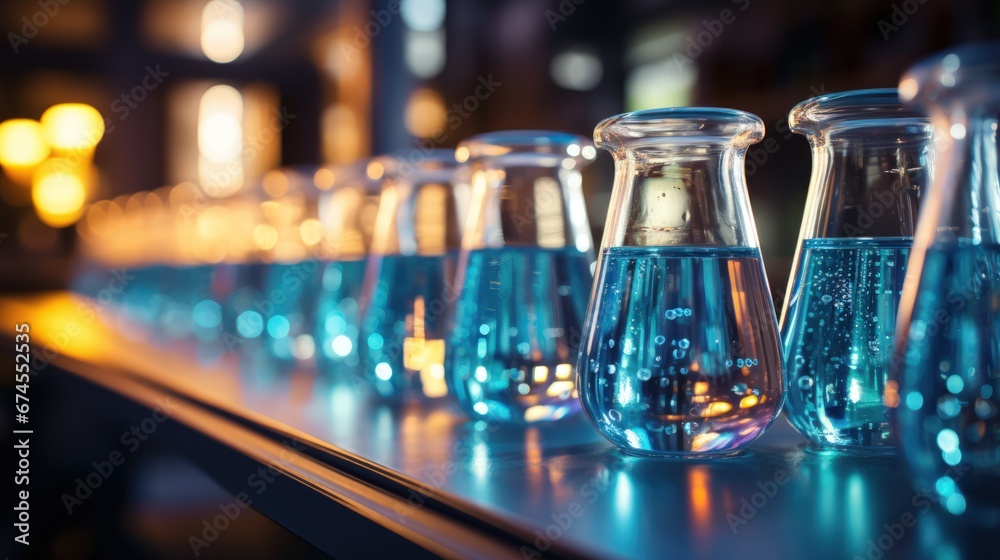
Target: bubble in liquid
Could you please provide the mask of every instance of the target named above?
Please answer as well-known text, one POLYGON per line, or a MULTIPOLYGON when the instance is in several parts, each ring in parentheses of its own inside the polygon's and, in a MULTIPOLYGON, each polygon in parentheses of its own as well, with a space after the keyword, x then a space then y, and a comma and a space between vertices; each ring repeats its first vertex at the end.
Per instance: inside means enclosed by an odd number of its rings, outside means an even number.
POLYGON ((633 342, 631 338, 626 338, 623 343, 622 347, 622 351, 625 355, 629 355, 633 354, 635 348, 633 342))
POLYGON ((733 366, 733 362, 731 359, 727 359, 725 363, 726 367, 731 367, 733 366))
POLYGON ((617 369, 615 364, 609 364, 608 367, 608 373, 612 375, 615 374, 616 370, 617 369))
POLYGON ((654 340, 654 342, 658 345, 662 345, 664 344, 666 339, 663 335, 657 335, 654 340))
POLYGON ((647 368, 640 368, 637 372, 637 376, 640 380, 645 381, 649 380, 651 378, 652 374, 651 370, 647 368))
POLYGON ((622 416, 620 412, 616 409, 612 409, 608 412, 608 416, 611 421, 616 423, 622 421, 622 416))
POLYGON ((684 358, 686 354, 684 350, 678 349, 674 349, 673 353, 672 354, 674 358, 675 359, 679 359, 677 360, 684 358))
POLYGON ((824 294, 821 298, 822 303, 827 304, 831 302, 833 298, 832 297, 832 296, 828 294, 824 294))
POLYGON ((807 376, 803 376, 798 379, 798 384, 801 390, 809 390, 813 387, 814 381, 812 377, 807 376))
POLYGON ((672 310, 667 310, 665 313, 665 318, 669 320, 674 320, 676 317, 676 313, 672 310))
POLYGON ((692 314, 692 310, 689 308, 685 308, 683 311, 683 315, 686 317, 690 317, 692 314))
POLYGON ((732 389, 734 393, 739 394, 744 394, 747 390, 748 386, 744 383, 738 383, 734 385, 732 389))
POLYGON ((612 339, 608 341, 608 344, 609 348, 614 348, 615 344, 615 341, 612 339))
POLYGON ((686 338, 682 338, 678 343, 679 348, 683 349, 687 349, 690 345, 690 341, 686 338))

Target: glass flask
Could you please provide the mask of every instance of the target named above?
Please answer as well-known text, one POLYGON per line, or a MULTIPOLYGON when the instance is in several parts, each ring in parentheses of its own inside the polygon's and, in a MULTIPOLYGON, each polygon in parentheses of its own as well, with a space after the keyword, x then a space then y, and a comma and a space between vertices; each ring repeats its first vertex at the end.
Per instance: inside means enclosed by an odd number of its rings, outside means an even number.
POLYGON ((362 294, 361 362, 364 380, 382 397, 389 400, 441 398, 448 394, 444 363, 455 295, 454 283, 461 228, 460 216, 464 217, 468 202, 468 190, 464 181, 458 179, 459 169, 452 150, 418 151, 375 159, 367 165, 367 175, 373 179, 384 177, 362 294))
POLYGON ((788 115, 791 131, 807 136, 812 150, 813 168, 800 236, 780 324, 784 349, 786 413, 792 425, 816 444, 870 450, 892 448, 889 409, 882 403, 893 345, 896 312, 921 197, 928 183, 933 126, 919 111, 902 106, 896 89, 871 89, 823 95, 797 104, 788 115))
POLYGON ((740 111, 709 108, 667 108, 628 113, 606 119, 595 128, 595 142, 615 156, 616 174, 579 365, 581 398, 585 410, 603 435, 628 452, 644 455, 683 456, 730 453, 757 438, 774 419, 781 406, 782 366, 775 314, 765 274, 745 184, 744 159, 748 146, 762 139, 764 128, 760 118, 740 111))
POLYGON ((329 191, 319 195, 318 218, 322 228, 322 237, 316 254, 321 263, 321 272, 316 292, 314 329, 317 348, 316 354, 318 371, 341 381, 359 364, 360 301, 368 249, 373 231, 378 202, 380 183, 366 175, 367 160, 352 165, 318 169, 315 173, 313 180, 318 189, 329 191))
POLYGON ((290 168, 270 171, 264 176, 261 187, 268 198, 260 205, 264 223, 255 228, 254 239, 264 258, 262 287, 255 307, 262 315, 264 327, 260 335, 265 344, 268 357, 279 370, 288 370, 297 365, 306 366, 312 364, 315 353, 314 327, 316 302, 321 271, 318 253, 321 249, 322 225, 318 218, 318 202, 321 191, 313 185, 314 168, 290 168))
POLYGON ((479 135, 461 142, 456 151, 459 160, 468 161, 473 188, 456 281, 460 289, 447 359, 447 377, 459 402, 471 417, 503 422, 530 422, 559 419, 580 409, 575 367, 589 292, 593 282, 593 244, 582 191, 581 169, 593 160, 597 152, 587 139, 566 133, 538 131, 506 131, 479 135))
POLYGON ((301 234, 302 226, 308 223, 310 207, 315 212, 317 190, 294 169, 268 171, 262 180, 259 192, 253 191, 246 194, 241 202, 257 208, 250 236, 251 249, 248 260, 236 266, 233 291, 229 301, 230 314, 227 331, 223 336, 226 346, 238 352, 242 370, 252 376, 289 371, 300 363, 306 363, 313 358, 315 347, 311 317, 313 286, 318 275, 319 265, 311 255, 312 246, 306 245, 301 234))
POLYGON ((892 390, 887 390, 887 404, 895 407, 899 444, 919 490, 930 493, 951 514, 969 513, 975 521, 995 527, 1000 521, 1000 295, 1000 188, 997 166, 997 131, 1000 106, 1000 44, 961 47, 916 64, 903 75, 899 87, 902 100, 929 113, 935 128, 935 170, 918 222, 898 316, 897 347, 892 390))
POLYGON ((184 264, 180 267, 174 289, 187 295, 191 311, 192 333, 199 358, 208 361, 221 354, 221 339, 224 331, 223 310, 233 285, 220 281, 220 271, 245 260, 250 232, 246 230, 250 223, 245 212, 251 208, 239 199, 207 199, 199 187, 191 183, 181 183, 171 189, 169 196, 170 203, 177 218, 173 228, 173 243, 184 264))

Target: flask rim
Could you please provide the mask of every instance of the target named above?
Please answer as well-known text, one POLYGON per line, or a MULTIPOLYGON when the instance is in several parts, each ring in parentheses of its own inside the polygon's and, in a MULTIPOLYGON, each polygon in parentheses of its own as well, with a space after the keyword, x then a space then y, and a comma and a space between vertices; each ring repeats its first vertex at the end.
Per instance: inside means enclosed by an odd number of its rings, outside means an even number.
POLYGON ((319 196, 345 188, 357 188, 368 193, 377 194, 381 184, 382 178, 374 179, 368 174, 368 165, 379 158, 364 158, 354 162, 327 164, 314 167, 302 167, 306 170, 312 170, 309 179, 319 196), (316 182, 316 174, 325 170, 332 175, 329 187, 320 187, 316 182))
POLYGON ((455 158, 453 149, 433 149, 425 150, 416 148, 409 150, 401 150, 377 156, 368 161, 365 170, 368 179, 372 181, 382 180, 392 183, 406 182, 411 183, 437 182, 450 184, 455 182, 456 174, 461 168, 459 163, 455 158))
POLYGON ((594 130, 594 141, 597 146, 611 151, 628 150, 634 147, 710 144, 727 144, 737 148, 745 148, 760 141, 764 135, 764 122, 756 115, 735 109, 708 107, 666 107, 624 113, 607 118, 600 122, 594 130))
POLYGON ((917 62, 908 68, 900 78, 899 86, 900 98, 907 105, 933 111, 952 104, 965 108, 971 113, 980 112, 996 112, 1000 107, 1000 40, 963 45, 945 50, 917 62))
POLYGON ((872 89, 851 90, 817 96, 796 104, 788 114, 788 123, 791 131, 802 135, 819 135, 835 130, 856 129, 876 127, 900 127, 930 125, 930 119, 917 109, 904 105, 896 88, 878 88, 872 89))
POLYGON ((457 145, 454 158, 461 163, 470 163, 490 159, 516 161, 524 164, 535 163, 539 165, 564 165, 565 160, 570 160, 569 167, 583 167, 595 159, 596 151, 591 143, 586 137, 566 132, 542 130, 504 130, 478 134, 463 140, 457 145))

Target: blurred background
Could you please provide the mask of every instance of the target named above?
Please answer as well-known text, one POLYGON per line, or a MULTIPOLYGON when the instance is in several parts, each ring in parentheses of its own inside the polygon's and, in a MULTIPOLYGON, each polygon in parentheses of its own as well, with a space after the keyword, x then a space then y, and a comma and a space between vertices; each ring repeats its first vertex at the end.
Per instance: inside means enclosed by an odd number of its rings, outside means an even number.
MULTIPOLYGON (((113 199, 125 208, 133 193, 193 184, 222 199, 259 186, 268 172, 279 167, 344 163, 399 149, 451 148, 473 133, 518 128, 563 130, 589 136, 600 119, 625 111, 683 105, 732 107, 761 115, 768 130, 765 141, 751 148, 747 160, 749 190, 776 306, 781 306, 804 205, 811 163, 806 140, 787 131, 787 113, 795 103, 816 95, 857 88, 894 87, 903 70, 920 58, 958 43, 1000 38, 1000 2, 993 0, 853 0, 806 2, 800 0, 624 1, 574 0, 372 0, 4 0, 0 5, 0 24, 6 43, 0 51, 0 292, 66 288, 79 242, 100 227, 101 212, 91 212, 93 202, 113 199)), ((57 494, 48 495, 40 557, 191 557, 184 536, 196 530, 203 515, 164 517, 172 504, 199 497, 210 510, 227 496, 203 474, 152 444, 135 463, 133 477, 117 477, 82 517, 65 518, 57 494)), ((93 434, 119 434, 126 427, 91 418, 73 429, 76 442, 56 450, 63 462, 40 460, 41 479, 61 481, 52 492, 73 487, 72 477, 87 470, 86 462, 115 444, 93 434)), ((315 553, 263 517, 248 510, 245 536, 205 551, 207 557, 311 556, 315 553)), ((612 185, 612 161, 602 152, 584 175, 584 189, 595 238, 600 240, 612 185)), ((50 433, 67 433, 66 418, 85 418, 88 410, 62 394, 52 397, 63 418, 53 418, 50 433)))
MULTIPOLYGON (((499 129, 526 128, 565 130, 589 136, 600 119, 619 112, 660 106, 697 105, 732 107, 761 115, 767 127, 767 139, 750 150, 747 165, 750 193, 777 307, 781 302, 805 197, 810 166, 807 142, 787 131, 786 116, 793 104, 817 94, 857 88, 895 86, 901 72, 913 61, 950 45, 1000 36, 1000 4, 994 1, 868 0, 816 3, 787 0, 726 0, 695 2, 548 0, 470 1, 426 0, 337 2, 333 0, 7 0, 0 5, 0 20, 8 43, 0 52, 0 237, 0 291, 65 288, 78 231, 86 235, 88 204, 190 181, 225 197, 256 185, 267 171, 280 166, 350 162, 366 156, 407 148, 449 148, 471 134, 499 129)), ((611 157, 602 153, 583 181, 596 240, 605 220, 612 179, 611 157)))

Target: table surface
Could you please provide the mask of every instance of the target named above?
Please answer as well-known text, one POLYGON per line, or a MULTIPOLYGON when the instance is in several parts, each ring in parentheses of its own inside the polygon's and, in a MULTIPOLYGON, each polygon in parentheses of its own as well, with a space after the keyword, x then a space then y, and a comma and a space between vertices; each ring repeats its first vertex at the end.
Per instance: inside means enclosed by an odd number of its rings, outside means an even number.
MULTIPOLYGON (((11 338, 14 323, 30 323, 34 351, 65 372, 85 378, 131 400, 154 402, 157 393, 179 396, 193 412, 175 417, 211 439, 265 463, 281 462, 268 447, 277 442, 302 442, 312 472, 302 476, 309 490, 350 509, 425 550, 445 556, 580 556, 620 558, 945 558, 983 558, 990 534, 932 508, 929 499, 909 486, 900 460, 892 454, 867 456, 812 450, 782 417, 746 451, 736 457, 710 460, 662 460, 625 455, 603 440, 582 414, 553 424, 523 428, 470 422, 448 404, 393 407, 373 401, 348 384, 335 385, 305 370, 276 377, 246 366, 242 374, 234 353, 205 358, 194 347, 155 345, 134 328, 115 328, 113 316, 66 292, 0 298, 0 332, 11 338), (231 435, 244 428, 257 435, 235 443, 231 435), (911 517, 917 521, 911 528, 900 523, 911 517), (379 492, 391 499, 380 503, 379 492)), ((299 517, 266 511, 296 533, 299 517)))

